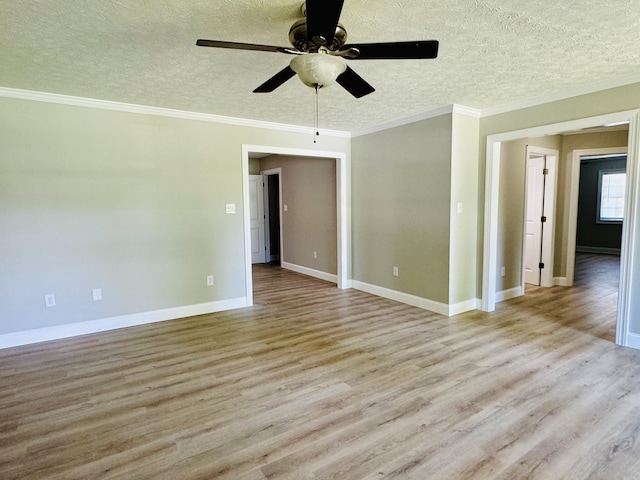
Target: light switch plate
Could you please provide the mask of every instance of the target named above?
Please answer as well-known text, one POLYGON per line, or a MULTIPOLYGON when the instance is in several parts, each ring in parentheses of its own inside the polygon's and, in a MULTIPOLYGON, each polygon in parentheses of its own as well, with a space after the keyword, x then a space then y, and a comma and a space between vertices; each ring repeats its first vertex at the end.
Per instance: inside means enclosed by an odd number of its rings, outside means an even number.
POLYGON ((47 308, 56 306, 55 295, 53 294, 48 294, 44 296, 45 303, 45 307, 47 307, 47 308))
POLYGON ((225 210, 227 214, 235 214, 236 212, 236 205, 234 204, 226 204, 226 206, 225 210))

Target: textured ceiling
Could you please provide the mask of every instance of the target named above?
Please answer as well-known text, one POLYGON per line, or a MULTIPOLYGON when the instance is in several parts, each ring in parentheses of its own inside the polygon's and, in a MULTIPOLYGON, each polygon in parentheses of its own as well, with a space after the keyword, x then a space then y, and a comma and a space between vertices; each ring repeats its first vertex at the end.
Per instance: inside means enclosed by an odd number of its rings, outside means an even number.
MULTIPOLYGON (((198 38, 288 46, 288 29, 299 15, 301 0, 137 0, 0 0, 0 86, 305 126, 313 125, 314 91, 294 78, 271 94, 252 94, 254 88, 287 65, 292 57, 283 54, 195 47, 198 38)), ((346 0, 340 21, 347 27, 350 43, 431 39, 441 40, 438 60, 354 61, 348 64, 377 89, 374 93, 357 100, 337 85, 319 91, 320 128, 355 131, 437 109, 453 103, 484 109, 588 86, 637 74, 640 81, 640 0, 400 0, 346 0)))

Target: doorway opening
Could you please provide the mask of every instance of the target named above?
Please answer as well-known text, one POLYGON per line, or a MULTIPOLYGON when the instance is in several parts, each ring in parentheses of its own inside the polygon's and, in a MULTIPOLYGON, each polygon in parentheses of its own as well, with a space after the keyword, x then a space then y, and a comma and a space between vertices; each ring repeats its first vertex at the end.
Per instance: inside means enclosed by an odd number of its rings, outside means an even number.
POLYGON ((281 168, 261 171, 261 173, 265 178, 265 190, 264 194, 265 212, 265 248, 266 254, 265 263, 281 265, 282 228, 280 215, 282 195, 280 185, 281 168))
POLYGON ((282 194, 280 186, 281 167, 262 171, 258 174, 249 174, 250 225, 251 231, 251 264, 266 263, 280 264, 280 254, 282 242, 282 231, 280 219, 281 202, 282 194))
MULTIPOLYGON (((483 258, 482 293, 482 310, 487 311, 495 310, 498 267, 497 263, 499 203, 500 159, 500 143, 512 140, 558 134, 622 122, 629 124, 628 143, 629 150, 627 167, 628 177, 625 205, 625 222, 623 228, 620 264, 619 289, 616 328, 616 344, 640 348, 640 335, 630 332, 629 327, 633 311, 640 307, 640 303, 631 294, 633 284, 638 280, 634 274, 633 267, 640 259, 636 251, 636 231, 640 226, 636 220, 639 211, 640 193, 638 174, 638 167, 640 151, 640 111, 628 111, 514 131, 488 135, 486 160, 483 258)), ((567 254, 575 258, 575 249, 569 248, 567 254)))
MULTIPOLYGON (((250 156, 275 156, 314 157, 318 159, 331 160, 335 189, 335 208, 333 224, 335 235, 330 241, 333 247, 335 260, 334 267, 336 274, 332 274, 330 281, 336 283, 339 289, 349 288, 350 284, 347 279, 349 259, 348 239, 349 235, 348 201, 349 183, 346 152, 333 152, 264 146, 243 145, 242 152, 245 241, 245 281, 247 304, 253 305, 253 291, 252 266, 253 262, 252 247, 256 242, 252 241, 251 206, 250 156)), ((282 240, 286 235, 283 228, 284 220, 282 216, 287 211, 291 214, 297 214, 304 213, 304 208, 297 208, 299 205, 288 205, 282 201, 282 189, 287 181, 283 172, 270 172, 270 168, 261 169, 267 178, 277 173, 278 178, 280 225, 278 253, 282 267, 321 278, 315 270, 287 262, 287 254, 282 240)), ((317 252, 320 258, 320 252, 311 248, 310 252, 313 258, 317 252)), ((263 222, 263 233, 268 230, 263 222)), ((266 248, 266 234, 263 247, 266 248)), ((274 243, 270 237, 269 241, 274 243)), ((265 252, 265 261, 267 257, 265 252)))

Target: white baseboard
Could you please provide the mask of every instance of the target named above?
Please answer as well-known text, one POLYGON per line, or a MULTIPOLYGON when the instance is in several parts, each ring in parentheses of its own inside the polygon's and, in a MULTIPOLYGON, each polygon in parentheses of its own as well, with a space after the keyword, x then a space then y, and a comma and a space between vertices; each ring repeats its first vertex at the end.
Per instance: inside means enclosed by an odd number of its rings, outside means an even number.
POLYGON ((521 285, 513 288, 501 291, 496 293, 496 303, 511 299, 520 296, 524 295, 524 291, 521 285))
POLYGON ((310 268, 289 263, 285 262, 281 262, 281 268, 287 269, 299 273, 334 283, 338 283, 337 275, 327 273, 316 270, 310 268))
POLYGON ((417 296, 362 282, 353 279, 352 283, 354 288, 361 291, 385 298, 403 303, 447 316, 449 313, 449 306, 443 303, 430 300, 417 296))
POLYGON ((449 304, 449 312, 448 316, 452 316, 460 314, 468 311, 475 310, 480 310, 481 300, 479 299, 469 299, 469 300, 457 303, 458 304, 449 304))
POLYGON ((632 333, 628 333, 626 337, 626 344, 625 346, 636 349, 640 349, 640 334, 632 333))
POLYGON ((446 304, 409 294, 355 280, 351 280, 352 288, 368 293, 385 298, 443 315, 450 316, 479 308, 479 299, 473 299, 455 304, 446 304))
POLYGON ((566 286, 564 287, 572 286, 566 277, 554 277, 554 285, 559 286, 566 286))
POLYGON ((171 320, 186 317, 211 313, 249 306, 246 297, 232 299, 153 311, 95 320, 74 323, 4 334, 0 335, 0 349, 66 338, 139 325, 171 320))

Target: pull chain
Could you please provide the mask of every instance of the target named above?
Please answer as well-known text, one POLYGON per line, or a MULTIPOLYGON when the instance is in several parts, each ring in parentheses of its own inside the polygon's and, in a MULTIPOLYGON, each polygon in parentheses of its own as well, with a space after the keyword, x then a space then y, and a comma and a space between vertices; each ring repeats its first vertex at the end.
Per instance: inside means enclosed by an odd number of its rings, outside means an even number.
POLYGON ((315 86, 315 106, 314 127, 314 132, 315 130, 314 139, 314 145, 316 142, 316 136, 319 136, 319 122, 318 117, 319 119, 318 108, 318 92, 320 87, 317 83, 315 86))

